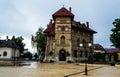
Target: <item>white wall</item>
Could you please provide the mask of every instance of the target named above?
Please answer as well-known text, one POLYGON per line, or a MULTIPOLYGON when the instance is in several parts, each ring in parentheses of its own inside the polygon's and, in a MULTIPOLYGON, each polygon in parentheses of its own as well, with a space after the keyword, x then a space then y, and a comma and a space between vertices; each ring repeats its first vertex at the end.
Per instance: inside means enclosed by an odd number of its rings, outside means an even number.
POLYGON ((15 49, 15 57, 20 57, 20 53, 18 49, 15 49))
POLYGON ((94 50, 94 52, 106 53, 104 52, 106 51, 100 50, 94 50))
POLYGON ((15 57, 19 57, 20 54, 18 49, 9 48, 5 47, 0 47, 0 56, 1 54, 0 58, 8 59, 9 58, 15 57), (7 56, 3 56, 3 52, 6 51, 7 52, 7 56))
POLYGON ((11 48, 4 47, 0 48, 0 56, 1 54, 0 58, 11 58, 12 50, 12 48, 11 48), (6 51, 7 52, 7 56, 3 56, 3 52, 6 51))

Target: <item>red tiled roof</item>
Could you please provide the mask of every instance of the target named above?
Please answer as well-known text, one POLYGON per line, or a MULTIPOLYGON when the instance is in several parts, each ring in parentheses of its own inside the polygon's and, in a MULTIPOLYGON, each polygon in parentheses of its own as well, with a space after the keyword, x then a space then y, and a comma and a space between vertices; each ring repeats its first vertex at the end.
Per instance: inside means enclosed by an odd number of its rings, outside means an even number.
MULTIPOLYGON (((73 27, 83 30, 88 31, 93 33, 97 33, 97 32, 85 26, 87 25, 83 24, 78 23, 80 22, 73 21, 72 23, 72 27, 73 27)), ((45 33, 48 35, 55 35, 55 23, 53 23, 51 28, 50 25, 44 30, 44 34, 45 33)))
POLYGON ((55 24, 53 23, 51 27, 49 26, 44 30, 44 34, 45 33, 48 35, 55 35, 55 24))
POLYGON ((114 53, 115 52, 120 53, 120 49, 107 49, 106 52, 109 53, 114 53))
POLYGON ((62 8, 56 12, 52 15, 53 17, 60 16, 65 16, 74 17, 74 16, 70 11, 63 7, 64 8, 62 8))
POLYGON ((93 33, 97 33, 97 32, 93 30, 88 27, 86 27, 88 26, 83 23, 82 25, 80 22, 72 21, 72 27, 78 28, 82 30, 88 31, 93 33))
POLYGON ((98 44, 94 44, 94 50, 105 50, 102 45, 98 44))
MULTIPOLYGON (((56 12, 52 15, 54 20, 54 17, 62 17, 60 16, 66 17, 67 16, 72 18, 72 27, 77 28, 81 30, 83 30, 93 33, 97 33, 97 32, 91 29, 84 24, 82 24, 73 20, 74 16, 70 11, 63 7, 64 8, 62 8, 56 12)), ((50 23, 48 28, 47 26, 47 29, 43 32, 46 33, 48 35, 55 35, 55 23, 52 23, 52 27, 50 27, 50 23)))

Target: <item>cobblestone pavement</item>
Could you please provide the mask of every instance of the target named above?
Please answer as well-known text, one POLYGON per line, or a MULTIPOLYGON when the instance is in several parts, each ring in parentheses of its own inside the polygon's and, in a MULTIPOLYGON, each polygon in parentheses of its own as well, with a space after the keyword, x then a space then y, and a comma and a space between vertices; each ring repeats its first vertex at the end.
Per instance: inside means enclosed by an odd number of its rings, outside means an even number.
MULTIPOLYGON (((67 75, 79 72, 84 71, 84 64, 80 64, 78 65, 74 64, 60 63, 40 63, 32 62, 30 66, 14 66, 4 67, 0 67, 0 77, 63 77, 67 75)), ((77 74, 70 76, 67 77, 120 77, 120 66, 118 65, 114 67, 114 66, 107 65, 89 64, 88 65, 88 70, 90 69, 94 69, 95 70, 88 71, 88 75, 89 76, 83 75, 84 73, 85 72, 77 74), (99 67, 101 68, 98 68, 99 67)))

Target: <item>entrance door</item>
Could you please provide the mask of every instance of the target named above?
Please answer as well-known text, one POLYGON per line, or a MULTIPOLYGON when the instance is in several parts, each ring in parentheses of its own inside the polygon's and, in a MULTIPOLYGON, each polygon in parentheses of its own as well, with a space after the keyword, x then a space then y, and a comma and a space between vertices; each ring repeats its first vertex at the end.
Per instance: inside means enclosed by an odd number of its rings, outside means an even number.
POLYGON ((62 48, 59 52, 59 61, 66 61, 66 51, 63 49, 62 48))

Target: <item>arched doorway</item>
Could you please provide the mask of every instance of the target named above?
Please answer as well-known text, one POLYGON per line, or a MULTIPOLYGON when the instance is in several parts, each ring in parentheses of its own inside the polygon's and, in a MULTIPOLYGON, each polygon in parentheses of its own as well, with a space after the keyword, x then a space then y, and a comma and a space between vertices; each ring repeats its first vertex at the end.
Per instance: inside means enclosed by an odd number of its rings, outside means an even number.
POLYGON ((62 48, 59 52, 59 61, 66 61, 66 51, 63 49, 62 48))

